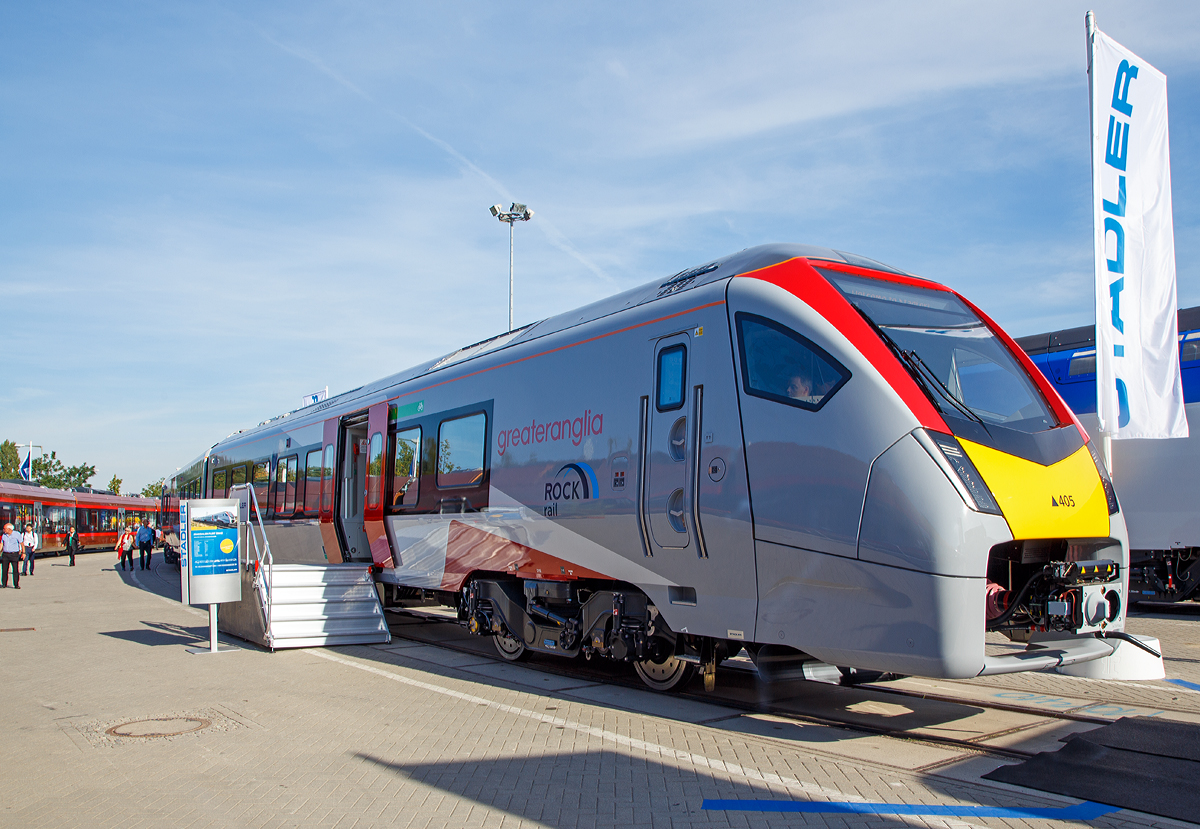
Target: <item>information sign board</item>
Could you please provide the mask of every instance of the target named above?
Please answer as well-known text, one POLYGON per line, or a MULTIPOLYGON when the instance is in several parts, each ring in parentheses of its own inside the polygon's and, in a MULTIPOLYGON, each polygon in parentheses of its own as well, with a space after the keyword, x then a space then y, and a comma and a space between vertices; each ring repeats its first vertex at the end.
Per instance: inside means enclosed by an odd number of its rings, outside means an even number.
POLYGON ((240 504, 237 499, 194 499, 181 503, 181 569, 186 575, 181 598, 187 604, 202 605, 241 601, 239 533, 240 504))

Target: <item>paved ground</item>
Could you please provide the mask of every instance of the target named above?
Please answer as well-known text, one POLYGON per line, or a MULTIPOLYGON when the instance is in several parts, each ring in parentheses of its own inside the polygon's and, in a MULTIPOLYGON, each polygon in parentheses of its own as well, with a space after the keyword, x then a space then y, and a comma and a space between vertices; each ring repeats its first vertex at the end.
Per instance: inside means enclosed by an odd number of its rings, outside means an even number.
MULTIPOLYGON (((164 598, 170 574, 113 571, 111 554, 91 554, 69 569, 64 560, 46 559, 18 591, 0 590, 0 696, 7 708, 0 727, 0 766, 7 771, 0 826, 412 826, 416 827, 957 826, 1061 825, 1061 821, 950 808, 966 817, 763 812, 703 808, 704 800, 815 800, 848 804, 879 803, 1027 809, 1070 807, 1075 801, 976 780, 997 761, 969 754, 949 762, 933 747, 805 725, 781 737, 771 720, 722 707, 541 673, 413 643, 270 653, 250 648, 213 656, 187 653, 207 636, 205 615, 164 598), (172 737, 120 736, 200 726, 195 732, 172 737)), ((1181 825, 1129 812, 1116 812, 1091 821, 1096 826, 1181 825)))

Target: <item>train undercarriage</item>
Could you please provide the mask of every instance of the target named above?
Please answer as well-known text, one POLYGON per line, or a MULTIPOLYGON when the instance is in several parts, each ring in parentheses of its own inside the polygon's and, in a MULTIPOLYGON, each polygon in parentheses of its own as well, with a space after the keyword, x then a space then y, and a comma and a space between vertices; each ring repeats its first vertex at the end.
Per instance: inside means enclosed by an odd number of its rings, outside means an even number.
POLYGON ((467 582, 460 593, 393 587, 392 599, 401 606, 431 603, 456 608, 458 621, 472 634, 490 637, 497 652, 506 660, 517 662, 536 652, 568 658, 604 659, 631 664, 641 681, 655 691, 670 691, 682 688, 700 674, 707 692, 715 689, 716 667, 745 649, 765 682, 800 679, 845 685, 899 678, 882 672, 827 665, 791 647, 760 644, 673 632, 645 594, 632 586, 607 582, 531 580, 502 575, 481 574, 467 582))
POLYGON ((1165 550, 1132 550, 1130 554, 1129 585, 1130 601, 1134 603, 1142 601, 1175 602, 1200 599, 1200 548, 1188 547, 1165 550))

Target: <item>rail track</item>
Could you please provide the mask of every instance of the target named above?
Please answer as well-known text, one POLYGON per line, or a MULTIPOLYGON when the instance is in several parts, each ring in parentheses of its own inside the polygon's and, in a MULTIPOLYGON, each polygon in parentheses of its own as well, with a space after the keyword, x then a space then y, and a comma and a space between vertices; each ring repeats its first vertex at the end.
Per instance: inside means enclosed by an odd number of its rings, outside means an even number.
MULTIPOLYGON (((838 717, 823 711, 796 711, 794 696, 788 708, 770 701, 749 701, 745 692, 759 683, 753 664, 745 655, 725 662, 718 669, 717 688, 712 692, 704 692, 697 681, 681 691, 670 692, 675 697, 727 707, 742 713, 767 715, 801 725, 831 726, 866 735, 881 736, 1007 759, 1024 760, 1038 753, 1009 746, 994 745, 983 742, 1058 721, 1097 726, 1109 725, 1114 719, 1067 711, 1050 711, 1029 706, 900 689, 880 683, 841 687, 825 683, 798 681, 787 683, 802 688, 824 686, 832 693, 876 698, 881 696, 920 704, 933 703, 963 707, 965 717, 972 708, 1021 715, 1033 720, 1013 728, 984 732, 971 737, 954 737, 866 723, 862 717, 838 717), (732 689, 743 693, 728 693, 732 689)), ((504 660, 484 637, 468 636, 447 613, 419 608, 388 608, 393 638, 431 645, 505 664, 504 660)), ((568 660, 534 654, 521 664, 537 671, 583 681, 627 687, 650 693, 629 666, 604 660, 568 660)), ((729 717, 719 717, 705 722, 715 722, 729 717)))

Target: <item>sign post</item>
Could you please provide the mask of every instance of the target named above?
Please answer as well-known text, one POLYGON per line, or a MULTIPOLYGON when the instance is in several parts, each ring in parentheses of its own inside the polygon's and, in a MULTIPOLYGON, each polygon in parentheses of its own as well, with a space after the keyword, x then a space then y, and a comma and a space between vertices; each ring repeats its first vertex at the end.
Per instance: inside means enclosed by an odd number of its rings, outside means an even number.
POLYGON ((188 648, 189 653, 216 653, 237 649, 230 646, 218 646, 218 608, 220 603, 241 601, 239 522, 241 505, 237 499, 202 499, 182 501, 180 507, 180 546, 181 570, 184 576, 181 580, 181 601, 193 605, 209 605, 209 648, 188 648))

